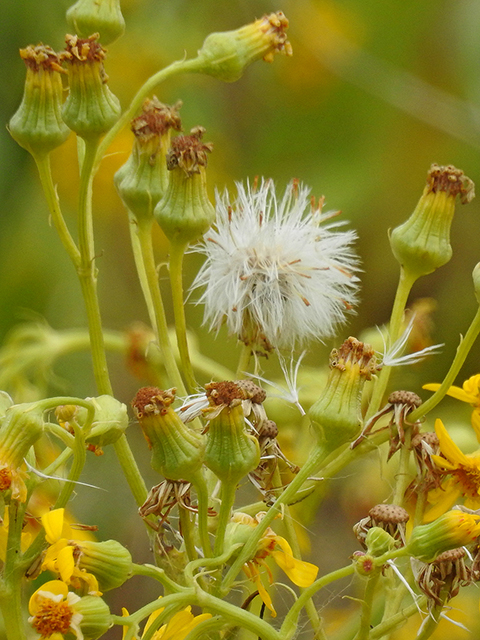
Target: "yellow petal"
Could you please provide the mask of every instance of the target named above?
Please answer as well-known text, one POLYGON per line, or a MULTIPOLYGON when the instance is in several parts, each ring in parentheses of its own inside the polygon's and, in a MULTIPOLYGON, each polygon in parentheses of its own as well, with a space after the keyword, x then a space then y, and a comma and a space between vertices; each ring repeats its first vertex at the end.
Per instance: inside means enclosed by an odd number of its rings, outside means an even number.
MULTIPOLYGON (((145 633, 155 619, 163 612, 164 608, 164 607, 158 609, 151 614, 147 620, 143 633, 145 633)), ((162 599, 160 595, 158 599, 162 599)))
POLYGON ((469 466, 469 462, 465 455, 453 441, 447 431, 441 420, 437 419, 435 423, 435 430, 439 440, 442 453, 452 462, 469 466))
POLYGON ((272 617, 276 617, 276 612, 273 606, 272 600, 263 584, 261 580, 260 574, 258 573, 254 580, 255 584, 260 596, 266 607, 270 610, 272 617))
POLYGON ((58 554, 56 564, 56 568, 61 578, 65 583, 69 584, 75 568, 74 553, 74 549, 71 545, 66 545, 58 554))
POLYGON ((48 543, 53 544, 63 537, 68 537, 66 536, 62 536, 64 523, 64 518, 65 508, 50 511, 41 516, 42 524, 45 530, 45 536, 48 543))
POLYGON ((475 432, 477 439, 478 442, 480 442, 480 410, 477 409, 472 412, 471 420, 472 426, 475 432))
POLYGON ((43 598, 48 597, 42 594, 44 593, 54 596, 62 595, 65 599, 68 594, 68 588, 66 584, 59 580, 53 580, 45 583, 38 589, 34 593, 31 597, 29 603, 29 611, 31 615, 35 615, 43 598))
POLYGON ((295 558, 282 551, 273 551, 271 555, 276 563, 286 574, 293 583, 300 587, 305 588, 311 585, 315 580, 319 569, 315 565, 295 558))
MULTIPOLYGON (((477 396, 471 394, 466 392, 466 390, 456 386, 451 386, 446 393, 446 394, 459 400, 471 404, 476 404, 478 400, 477 396)), ((436 383, 434 384, 427 384, 422 386, 422 388, 428 390, 433 391, 437 391, 441 385, 436 383)))
POLYGON ((428 498, 432 505, 426 512, 423 520, 425 524, 431 522, 449 510, 456 502, 461 493, 460 488, 459 490, 454 482, 448 484, 445 488, 445 492, 440 489, 429 492, 428 498))
POLYGON ((477 375, 472 376, 463 383, 463 388, 466 393, 476 398, 476 404, 480 400, 479 395, 480 397, 480 374, 475 374, 477 375))

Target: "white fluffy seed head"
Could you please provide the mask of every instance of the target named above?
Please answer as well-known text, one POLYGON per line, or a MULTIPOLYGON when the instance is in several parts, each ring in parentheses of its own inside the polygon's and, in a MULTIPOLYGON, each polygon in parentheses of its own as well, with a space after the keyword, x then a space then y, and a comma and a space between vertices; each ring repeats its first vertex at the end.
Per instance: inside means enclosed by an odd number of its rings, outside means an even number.
POLYGON ((289 184, 282 199, 278 201, 272 180, 263 180, 258 188, 237 183, 238 198, 231 204, 227 191, 221 196, 217 193, 216 209, 217 213, 216 224, 205 236, 200 250, 207 258, 193 285, 193 289, 204 288, 199 303, 205 304, 205 322, 217 330, 225 319, 229 330, 247 344, 273 348, 293 347, 310 339, 322 339, 332 336, 356 302, 358 279, 354 274, 358 269, 358 261, 351 247, 357 235, 352 231, 339 231, 339 223, 324 224, 329 215, 322 215, 320 206, 313 207, 308 188, 294 180, 289 184))

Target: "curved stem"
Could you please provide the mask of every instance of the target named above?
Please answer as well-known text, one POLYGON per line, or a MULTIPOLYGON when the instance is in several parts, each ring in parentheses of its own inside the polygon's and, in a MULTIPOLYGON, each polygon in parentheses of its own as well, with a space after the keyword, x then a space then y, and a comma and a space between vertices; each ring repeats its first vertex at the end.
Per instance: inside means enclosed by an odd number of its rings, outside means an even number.
POLYGON ((142 565, 133 563, 132 566, 132 575, 140 575, 150 577, 158 581, 171 593, 178 593, 182 592, 186 589, 168 577, 163 569, 149 564, 142 565))
POLYGON ((183 538, 185 546, 185 549, 188 561, 192 561, 198 557, 195 547, 194 539, 193 538, 192 521, 190 517, 190 512, 180 505, 178 505, 180 532, 183 538))
POLYGON ((426 604, 427 599, 424 595, 414 603, 405 608, 378 625, 370 631, 370 640, 379 640, 388 634, 398 629, 406 623, 411 616, 417 614, 422 607, 426 604))
POLYGON ((38 169, 41 183, 50 213, 54 225, 62 243, 74 265, 77 267, 80 261, 80 253, 69 231, 61 211, 59 200, 51 174, 50 154, 41 157, 33 155, 38 169))
POLYGON ((114 448, 121 467, 137 505, 140 506, 145 502, 148 492, 145 483, 129 445, 125 434, 122 434, 118 440, 114 443, 114 448))
POLYGON ((100 312, 96 289, 97 272, 95 264, 92 211, 92 185, 94 173, 93 168, 99 140, 85 142, 85 154, 82 166, 80 179, 78 222, 80 257, 80 262, 77 271, 81 286, 86 308, 88 321, 94 374, 99 394, 107 394, 112 395, 112 389, 108 372, 100 312))
POLYGON ((0 608, 2 612, 7 640, 25 640, 26 636, 23 619, 22 604, 22 572, 18 565, 21 558, 21 537, 25 507, 16 501, 11 501, 9 508, 9 522, 5 562, 3 573, 2 588, 0 594, 0 608))
MULTIPOLYGON (((401 267, 399 282, 389 324, 389 337, 387 345, 387 349, 391 347, 400 336, 402 328, 403 316, 408 297, 416 278, 404 271, 403 267, 401 267)), ((383 398, 388 385, 389 378, 391 373, 391 367, 384 366, 377 379, 365 418, 365 422, 378 411, 382 404, 383 398)))
POLYGON ((163 362, 170 384, 174 385, 180 395, 186 395, 186 390, 181 375, 174 357, 168 331, 168 327, 158 277, 152 242, 152 224, 147 221, 139 220, 135 228, 131 224, 132 247, 134 254, 135 262, 148 310, 151 323, 155 331, 163 362))
POLYGON ((414 422, 425 415, 437 406, 437 405, 444 397, 448 390, 455 380, 465 360, 480 332, 480 307, 474 317, 465 336, 461 341, 457 349, 455 357, 445 377, 438 390, 425 402, 412 412, 409 416, 409 421, 414 422))
POLYGON ((99 145, 96 156, 95 165, 95 172, 109 146, 120 131, 128 124, 142 104, 144 100, 157 86, 168 78, 178 74, 190 71, 195 72, 198 67, 198 63, 196 59, 186 60, 175 61, 167 67, 159 71, 147 80, 134 97, 129 107, 105 136, 99 145))
POLYGON ((170 253, 169 270, 176 334, 182 371, 190 393, 194 393, 198 390, 190 358, 187 338, 183 284, 183 259, 187 245, 174 243, 170 243, 170 253))

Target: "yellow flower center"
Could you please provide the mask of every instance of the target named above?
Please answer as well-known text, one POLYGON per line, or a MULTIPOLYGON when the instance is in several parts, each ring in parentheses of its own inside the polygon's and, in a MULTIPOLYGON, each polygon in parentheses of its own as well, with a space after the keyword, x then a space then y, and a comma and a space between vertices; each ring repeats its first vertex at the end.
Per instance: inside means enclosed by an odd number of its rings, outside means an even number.
POLYGON ((6 491, 11 488, 12 479, 12 475, 10 469, 7 467, 3 467, 5 468, 0 469, 0 491, 6 491))
POLYGON ((56 602, 45 597, 42 602, 32 621, 32 625, 43 637, 47 638, 55 633, 66 634, 70 628, 70 623, 73 615, 73 611, 66 601, 56 602))
POLYGON ((479 498, 480 480, 480 468, 467 466, 459 464, 457 469, 452 471, 452 475, 456 476, 462 488, 463 495, 473 498, 479 498))

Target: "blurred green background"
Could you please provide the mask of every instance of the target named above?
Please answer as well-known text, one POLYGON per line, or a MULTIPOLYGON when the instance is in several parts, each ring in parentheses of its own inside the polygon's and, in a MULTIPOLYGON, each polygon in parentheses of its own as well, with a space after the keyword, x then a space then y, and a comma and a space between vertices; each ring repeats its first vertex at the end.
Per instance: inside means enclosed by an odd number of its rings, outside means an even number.
MULTIPOLYGON (((295 51, 292 58, 277 56, 273 64, 255 63, 235 84, 225 84, 204 76, 182 76, 163 85, 156 93, 167 104, 183 99, 182 117, 185 130, 200 124, 208 130, 204 139, 215 143, 208 170, 211 191, 257 175, 273 178, 281 190, 293 176, 309 184, 315 196, 326 195, 326 209, 338 209, 358 232, 363 271, 361 305, 337 341, 324 345, 312 345, 306 360, 308 364, 324 363, 330 349, 346 337, 387 321, 397 284, 398 267, 389 250, 387 231, 410 215, 422 191, 430 163, 454 164, 475 181, 480 181, 480 4, 474 0, 284 0, 274 3, 267 0, 128 0, 122 4, 127 26, 126 35, 110 46, 106 66, 111 88, 125 107, 139 86, 156 70, 185 55, 193 56, 209 32, 236 28, 270 11, 282 10, 290 20, 289 38, 295 51)), ((51 225, 32 161, 2 127, 0 145, 0 339, 19 322, 38 314, 56 329, 85 326, 85 316, 76 277, 51 225)), ((132 261, 126 214, 112 184, 113 173, 127 160, 133 135, 126 129, 113 145, 96 178, 94 204, 101 304, 105 328, 121 330, 136 320, 147 320, 132 261)), ((449 264, 416 284, 411 298, 432 297, 437 303, 432 341, 446 343, 442 353, 403 377, 413 383, 440 381, 477 308, 470 271, 480 259, 479 204, 475 199, 469 206, 458 206, 452 229, 453 258, 449 264)), ((68 0, 21 0, 3 9, 0 44, 0 119, 5 125, 21 100, 25 70, 17 49, 41 41, 58 50, 63 48, 68 0)), ((52 155, 54 175, 67 219, 74 225, 78 174, 73 137, 52 155)), ((57 365, 69 393, 92 396, 94 389, 87 355, 80 355, 57 365)), ((201 330, 202 351, 230 366, 235 366, 235 339, 216 338, 201 330)), ((126 372, 119 358, 112 359, 113 384, 120 399, 128 403, 139 384, 126 372)), ((469 356, 459 381, 480 371, 478 344, 469 356)), ((103 484, 111 455, 107 453, 92 471, 89 482, 103 484)), ((188 306, 188 325, 197 328, 201 321, 201 309, 188 306)), ((88 510, 105 503, 104 495, 93 495, 88 510)), ((189 281, 200 262, 191 256, 189 281)), ((157 241, 160 260, 166 249, 159 234, 157 241)), ((144 444, 133 439, 133 445, 146 456, 144 444)), ((112 523, 111 535, 118 530, 118 521, 112 523)))

